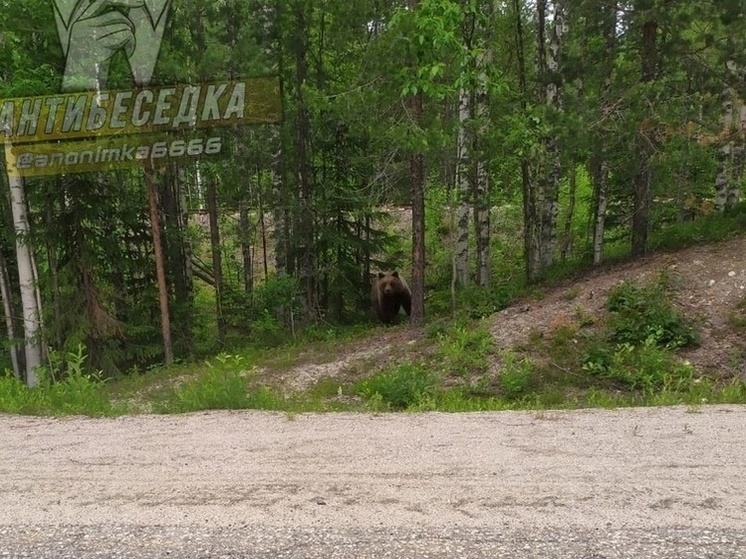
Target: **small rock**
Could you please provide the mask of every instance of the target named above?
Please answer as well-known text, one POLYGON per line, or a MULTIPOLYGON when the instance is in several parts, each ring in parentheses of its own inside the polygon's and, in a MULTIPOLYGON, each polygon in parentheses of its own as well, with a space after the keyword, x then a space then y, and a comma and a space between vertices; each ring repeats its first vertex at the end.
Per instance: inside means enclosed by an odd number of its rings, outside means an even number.
POLYGON ((712 286, 716 283, 715 280, 712 279, 710 280, 708 285, 711 286, 712 286))
POLYGON ((326 502, 324 498, 320 497, 315 497, 311 499, 311 503, 312 502, 318 505, 326 505, 326 502))
POLYGON ((736 276, 736 272, 734 271, 730 271, 728 274, 729 277, 734 277, 736 276))

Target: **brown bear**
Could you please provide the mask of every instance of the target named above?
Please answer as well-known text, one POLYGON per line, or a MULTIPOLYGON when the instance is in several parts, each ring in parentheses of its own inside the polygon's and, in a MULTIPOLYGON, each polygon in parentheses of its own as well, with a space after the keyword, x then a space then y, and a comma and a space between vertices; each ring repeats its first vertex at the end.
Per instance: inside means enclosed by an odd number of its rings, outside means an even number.
POLYGON ((408 316, 411 312, 411 292, 405 280, 399 274, 397 270, 390 272, 379 272, 372 285, 371 298, 373 309, 379 319, 384 323, 392 323, 398 315, 400 308, 403 308, 408 316))

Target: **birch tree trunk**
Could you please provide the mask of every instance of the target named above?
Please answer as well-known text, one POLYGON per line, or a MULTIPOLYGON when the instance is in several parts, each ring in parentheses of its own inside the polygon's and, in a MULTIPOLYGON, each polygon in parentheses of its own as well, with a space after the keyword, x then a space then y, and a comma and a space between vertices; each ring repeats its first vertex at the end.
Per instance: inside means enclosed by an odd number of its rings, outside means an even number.
MULTIPOLYGON (((603 260, 603 247, 605 227, 605 220, 608 202, 609 166, 605 135, 607 133, 602 124, 596 132, 596 140, 592 165, 593 169, 594 195, 595 199, 593 233, 593 265, 600 265, 603 260)), ((602 11, 603 25, 606 48, 606 56, 604 62, 604 83, 600 98, 601 122, 604 122, 608 108, 616 46, 617 9, 615 4, 599 7, 602 11)))
MULTIPOLYGON (((532 282, 537 278, 539 271, 538 261, 537 257, 538 253, 536 239, 537 225, 533 179, 531 175, 531 166, 528 157, 524 154, 521 159, 522 200, 523 204, 523 227, 524 253, 526 276, 527 282, 532 282)), ((512 6, 515 18, 515 44, 518 69, 518 82, 520 94, 520 104, 523 114, 527 116, 529 93, 527 82, 527 76, 524 34, 522 16, 522 2, 518 0, 513 0, 512 6)))
POLYGON ((476 69, 478 76, 474 94, 473 108, 476 124, 475 142, 474 191, 473 198, 475 235, 476 241, 476 282, 479 287, 488 287, 490 283, 491 269, 490 242, 491 238, 490 229, 491 190, 487 152, 487 139, 490 127, 489 116, 488 70, 493 61, 491 44, 487 44, 476 60, 476 69))
POLYGON ((174 186, 178 200, 178 226, 180 241, 180 266, 179 281, 175 287, 175 294, 182 308, 186 305, 188 309, 182 315, 180 322, 181 338, 188 348, 193 348, 193 338, 194 290, 194 283, 192 262, 193 258, 193 246, 188 234, 190 214, 185 185, 189 183, 185 167, 178 166, 176 176, 177 180, 174 186))
POLYGON ((458 200, 456 227, 454 243, 454 278, 456 286, 466 286, 469 281, 469 219, 470 209, 469 202, 471 189, 470 170, 471 163, 469 145, 471 141, 471 133, 468 127, 471 119, 471 93, 466 87, 462 87, 459 93, 459 106, 458 117, 459 125, 457 147, 457 160, 456 173, 458 200))
MULTIPOLYGON (((721 107, 721 117, 723 125, 721 136, 721 145, 718 151, 718 168, 715 183, 714 209, 720 213, 738 203, 740 199, 740 184, 743 178, 744 166, 744 136, 743 132, 744 120, 744 105, 733 88, 728 85, 723 92, 723 99, 721 107)), ((731 74, 737 75, 737 67, 735 61, 729 61, 727 67, 731 74)))
MULTIPOLYGON (((23 178, 9 173, 8 177, 10 187, 12 212, 16 236, 16 249, 18 265, 19 280, 23 314, 25 349, 25 382, 30 387, 36 387, 39 383, 37 368, 43 363, 43 347, 41 320, 42 314, 36 287, 34 268, 34 256, 28 239, 29 227, 23 178)), ((10 144, 6 144, 6 149, 10 149, 10 144)))
POLYGON ((304 90, 308 77, 309 5, 302 0, 295 0, 295 31, 294 52, 296 64, 294 90, 296 107, 295 136, 296 175, 299 185, 299 213, 298 217, 299 229, 296 238, 300 254, 299 275, 302 290, 303 318, 310 323, 318 318, 317 284, 315 241, 316 237, 313 202, 314 195, 313 172, 311 165, 311 125, 309 111, 304 90))
POLYGON ((248 203, 244 198, 239 201, 239 220, 240 242, 243 266, 244 291, 247 295, 252 293, 253 288, 253 272, 252 245, 250 238, 249 212, 248 203))
POLYGON ((732 208, 741 201, 741 186, 743 181, 746 162, 746 156, 743 133, 739 132, 733 147, 732 154, 732 166, 731 181, 728 190, 726 202, 726 208, 732 208))
MULTIPOLYGON (((58 266, 57 249, 51 242, 47 247, 47 259, 51 292, 53 315, 53 322, 54 326, 51 330, 47 330, 50 342, 58 348, 62 347, 63 343, 63 336, 60 326, 62 323, 61 294, 58 266)), ((55 216, 53 199, 50 195, 45 202, 45 215, 47 223, 51 223, 55 216)), ((56 188, 61 195, 61 204, 64 204, 64 191, 61 179, 61 175, 57 175, 55 183, 56 188)))
POLYGON ((287 274, 292 266, 289 260, 288 240, 290 235, 288 213, 289 213, 287 192, 285 186, 285 163, 284 152, 282 148, 282 138, 278 127, 274 136, 276 143, 276 148, 272 155, 271 167, 272 171, 272 195, 274 199, 272 240, 274 244, 274 263, 276 274, 280 276, 287 274))
MULTIPOLYGON (((557 224, 559 212, 559 190, 562 171, 560 147, 557 135, 553 133, 544 139, 545 165, 540 179, 541 183, 540 203, 538 208, 540 212, 540 254, 539 259, 542 272, 553 265, 555 248, 557 237, 557 224)), ((545 100, 550 114, 558 115, 562 109, 560 70, 560 51, 562 38, 566 31, 563 2, 555 0, 554 5, 554 20, 551 28, 548 51, 546 57, 546 73, 548 80, 546 87, 545 100)), ((539 4, 546 4, 545 0, 541 0, 539 4)))
POLYGON ((490 181, 486 163, 480 158, 476 166, 476 197, 474 208, 476 247, 476 273, 477 285, 481 287, 488 287, 490 283, 491 272, 490 233, 490 181))
MULTIPOLYGON (((562 239, 561 259, 564 263, 573 246, 573 234, 572 227, 574 218, 577 193, 577 172, 570 172, 569 175, 569 182, 568 207, 562 239)), ((576 165, 573 165, 573 171, 574 171, 576 165)))
POLYGON ((605 226, 605 219, 608 201, 608 189, 609 167, 608 160, 604 149, 600 148, 598 155, 598 159, 595 183, 596 188, 595 203, 595 217, 593 237, 593 261, 594 265, 600 265, 603 260, 603 246, 605 226))

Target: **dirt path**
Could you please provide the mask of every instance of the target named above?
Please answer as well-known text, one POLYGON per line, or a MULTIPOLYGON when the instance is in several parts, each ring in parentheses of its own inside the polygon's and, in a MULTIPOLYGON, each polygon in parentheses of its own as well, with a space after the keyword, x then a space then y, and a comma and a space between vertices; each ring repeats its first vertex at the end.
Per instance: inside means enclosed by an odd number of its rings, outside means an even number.
MULTIPOLYGON (((558 412, 512 412, 485 414, 362 415, 342 414, 289 416, 254 412, 128 417, 108 420, 74 419, 61 420, 0 416, 0 556, 43 557, 44 553, 24 555, 20 550, 43 549, 52 542, 85 545, 85 527, 109 526, 96 535, 160 528, 173 536, 208 528, 237 534, 260 526, 269 530, 335 530, 363 534, 379 531, 422 530, 444 534, 466 529, 485 534, 550 531, 667 530, 730 532, 739 544, 746 544, 746 406, 713 406, 695 410, 680 408, 558 412)), ((64 557, 107 556, 69 554, 64 557)))

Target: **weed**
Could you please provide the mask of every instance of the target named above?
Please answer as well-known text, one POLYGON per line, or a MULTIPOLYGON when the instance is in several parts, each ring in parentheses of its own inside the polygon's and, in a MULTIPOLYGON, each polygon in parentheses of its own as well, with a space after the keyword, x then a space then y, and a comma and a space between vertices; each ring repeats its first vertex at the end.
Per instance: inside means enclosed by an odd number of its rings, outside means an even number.
POLYGON ((569 302, 575 300, 579 296, 581 292, 581 288, 576 286, 576 287, 571 288, 566 291, 562 294, 562 299, 569 302))
POLYGON ((672 349, 680 348, 691 344, 696 341, 696 332, 679 314, 669 302, 664 279, 647 286, 639 286, 631 282, 624 282, 611 292, 606 306, 611 315, 609 323, 611 330, 611 341, 621 344, 637 345, 651 340, 654 344, 672 349))
POLYGON ((595 320, 593 316, 588 313, 581 305, 576 305, 574 311, 575 317, 578 323, 581 328, 594 325, 595 324, 595 320))
POLYGON ((156 406, 156 411, 163 413, 174 412, 178 413, 214 409, 269 409, 274 410, 282 408, 282 398, 268 387, 260 387, 247 391, 247 379, 253 375, 251 371, 239 368, 244 357, 222 353, 215 358, 216 363, 206 362, 206 367, 199 374, 175 389, 171 397, 156 406))
POLYGON ((534 376, 534 369, 531 361, 527 358, 521 358, 510 352, 503 352, 502 356, 503 366, 500 375, 500 384, 502 391, 508 399, 515 400, 525 395, 533 380, 534 376))
POLYGON ((614 380, 630 390, 641 390, 647 394, 657 390, 678 391, 693 379, 693 369, 688 365, 680 362, 667 350, 658 346, 655 338, 651 336, 639 347, 626 342, 617 345, 613 348, 598 346, 587 355, 583 364, 583 369, 594 375, 614 380))
POLYGON ((404 362, 391 371, 379 373, 370 378, 357 383, 354 388, 355 393, 367 400, 374 409, 384 409, 403 410, 416 405, 433 393, 438 384, 438 379, 434 374, 422 366, 404 362))
POLYGON ((454 374, 462 376, 477 374, 485 371, 487 367, 487 357, 492 352, 494 341, 491 334, 483 327, 472 328, 466 325, 459 325, 452 328, 446 333, 438 335, 438 354, 442 361, 442 369, 445 374, 454 374))
POLYGON ((106 393, 104 380, 99 372, 86 372, 85 367, 86 355, 82 344, 75 350, 67 352, 51 352, 49 364, 38 368, 39 386, 30 389, 21 382, 9 375, 0 379, 0 411, 8 413, 26 413, 36 415, 72 415, 109 416, 125 412, 122 406, 113 406, 106 393))
POLYGON ((731 327, 740 331, 746 331, 746 298, 742 298, 728 316, 728 321, 731 327))

